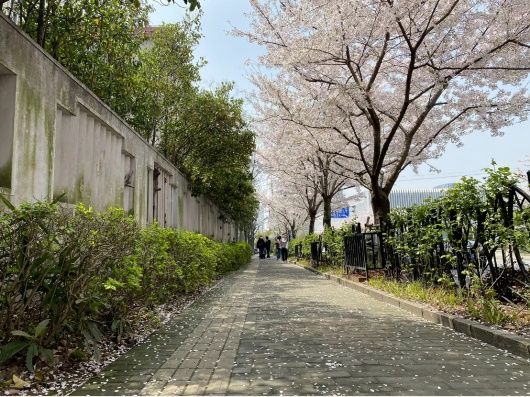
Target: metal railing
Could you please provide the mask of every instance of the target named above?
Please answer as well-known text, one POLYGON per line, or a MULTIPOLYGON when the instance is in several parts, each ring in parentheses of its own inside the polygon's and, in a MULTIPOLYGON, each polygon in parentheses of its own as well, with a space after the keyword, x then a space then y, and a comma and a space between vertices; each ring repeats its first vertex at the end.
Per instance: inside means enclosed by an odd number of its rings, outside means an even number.
POLYGON ((344 237, 344 259, 343 268, 345 273, 348 274, 359 272, 363 273, 368 278, 369 276, 369 270, 382 269, 386 268, 386 260, 383 236, 382 232, 366 232, 360 233, 356 229, 353 235, 344 237))

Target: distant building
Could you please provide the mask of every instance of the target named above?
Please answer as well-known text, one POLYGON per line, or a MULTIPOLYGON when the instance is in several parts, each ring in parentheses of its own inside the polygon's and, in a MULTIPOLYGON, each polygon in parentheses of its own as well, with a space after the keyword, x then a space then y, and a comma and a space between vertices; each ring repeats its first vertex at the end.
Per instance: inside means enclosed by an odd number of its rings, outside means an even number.
POLYGON ((149 49, 153 47, 153 43, 151 39, 153 35, 156 31, 160 29, 160 26, 153 26, 149 25, 144 28, 145 41, 141 44, 141 48, 144 49, 149 49))
MULTIPOLYGON (((407 208, 416 205, 424 204, 426 199, 435 199, 443 196, 448 189, 455 184, 451 183, 437 186, 433 188, 405 189, 394 189, 389 196, 390 205, 391 209, 407 208)), ((349 216, 346 218, 331 218, 332 227, 339 228, 343 223, 350 222, 354 219, 362 225, 368 224, 372 224, 374 218, 371 203, 370 193, 365 191, 364 196, 359 200, 349 202, 349 216)), ((323 230, 322 221, 322 217, 320 214, 315 224, 315 231, 318 233, 323 230)), ((308 228, 306 224, 301 230, 301 234, 307 234, 308 228)), ((340 207, 334 210, 340 212, 340 207)))
POLYGON ((389 196, 390 205, 391 209, 403 208, 407 208, 415 205, 419 205, 424 203, 426 199, 433 199, 438 198, 444 195, 448 188, 433 188, 431 189, 396 189, 391 192, 389 196))
MULTIPOLYGON (((426 199, 435 199, 443 196, 445 193, 453 184, 446 184, 431 188, 409 189, 394 189, 389 196, 390 205, 391 209, 407 208, 416 205, 424 204, 426 199)), ((353 205, 353 214, 361 224, 369 223, 373 223, 373 212, 371 206, 371 202, 370 193, 367 191, 364 199, 353 205)))

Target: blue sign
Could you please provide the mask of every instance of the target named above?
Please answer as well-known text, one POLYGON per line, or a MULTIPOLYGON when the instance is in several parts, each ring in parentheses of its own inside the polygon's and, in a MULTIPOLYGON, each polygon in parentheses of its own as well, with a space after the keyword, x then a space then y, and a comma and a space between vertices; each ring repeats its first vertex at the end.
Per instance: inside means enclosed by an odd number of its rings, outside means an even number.
POLYGON ((331 212, 331 218, 348 218, 349 216, 349 207, 345 207, 331 212))

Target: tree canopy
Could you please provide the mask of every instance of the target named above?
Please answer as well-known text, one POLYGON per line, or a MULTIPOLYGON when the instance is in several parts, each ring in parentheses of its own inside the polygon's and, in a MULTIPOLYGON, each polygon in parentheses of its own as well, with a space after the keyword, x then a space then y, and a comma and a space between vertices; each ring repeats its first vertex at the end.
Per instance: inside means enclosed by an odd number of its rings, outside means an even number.
POLYGON ((243 101, 232 96, 233 84, 223 83, 213 90, 206 90, 198 87, 200 67, 204 64, 204 60, 194 61, 193 50, 200 38, 200 25, 197 18, 187 19, 178 24, 165 25, 156 30, 151 37, 151 44, 140 51, 136 84, 138 88, 129 118, 137 130, 188 176, 194 195, 204 195, 212 200, 226 217, 239 222, 250 222, 258 208, 250 171, 250 160, 255 146, 253 133, 250 129, 243 114, 243 101))
POLYGON ((278 124, 293 125, 318 137, 324 150, 341 158, 337 162, 354 175, 357 182, 371 191, 373 209, 377 219, 387 216, 389 209, 388 196, 401 172, 407 167, 416 166, 426 160, 441 155, 448 142, 459 142, 462 135, 478 130, 498 134, 508 125, 526 119, 530 104, 526 82, 530 68, 530 2, 520 0, 509 0, 501 2, 494 0, 413 0, 401 1, 341 0, 324 2, 316 0, 252 0, 251 31, 238 33, 263 46, 267 53, 260 58, 260 63, 271 70, 255 77, 259 98, 264 104, 259 117, 277 128, 278 124))

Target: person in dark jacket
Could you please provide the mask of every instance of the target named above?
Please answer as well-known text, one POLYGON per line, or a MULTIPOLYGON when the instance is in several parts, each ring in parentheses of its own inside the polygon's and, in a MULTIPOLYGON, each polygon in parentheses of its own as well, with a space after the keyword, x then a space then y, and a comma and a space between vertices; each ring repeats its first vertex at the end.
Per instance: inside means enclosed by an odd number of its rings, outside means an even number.
POLYGON ((270 258, 271 244, 271 242, 268 236, 266 236, 265 239, 265 243, 266 257, 269 258, 270 258))
POLYGON ((260 259, 264 259, 265 257, 265 242, 261 236, 260 236, 257 241, 256 246, 259 252, 259 257, 260 259))

